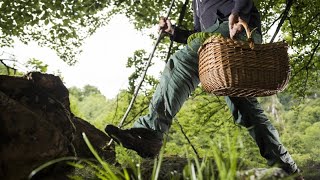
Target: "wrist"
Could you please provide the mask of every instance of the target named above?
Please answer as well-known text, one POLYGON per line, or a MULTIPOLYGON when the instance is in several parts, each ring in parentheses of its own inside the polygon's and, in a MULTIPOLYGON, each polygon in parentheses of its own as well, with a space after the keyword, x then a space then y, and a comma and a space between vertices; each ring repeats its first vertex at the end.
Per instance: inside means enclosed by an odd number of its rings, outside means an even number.
POLYGON ((172 36, 173 36, 175 30, 176 29, 172 28, 169 34, 172 36))
POLYGON ((232 15, 237 18, 239 17, 239 11, 235 10, 232 10, 232 11, 230 15, 232 15))
POLYGON ((175 25, 171 25, 170 29, 167 30, 169 31, 166 31, 167 34, 171 36, 173 36, 175 29, 176 26, 175 25))

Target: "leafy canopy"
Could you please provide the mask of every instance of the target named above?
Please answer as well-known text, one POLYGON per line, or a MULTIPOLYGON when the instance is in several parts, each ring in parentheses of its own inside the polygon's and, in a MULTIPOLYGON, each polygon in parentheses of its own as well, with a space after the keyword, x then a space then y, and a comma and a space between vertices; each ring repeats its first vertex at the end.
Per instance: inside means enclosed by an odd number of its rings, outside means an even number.
POLYGON ((31 41, 35 41, 42 46, 47 46, 55 50, 61 59, 70 64, 76 63, 77 54, 81 52, 80 48, 85 38, 94 33, 96 29, 104 25, 108 22, 111 10, 107 10, 106 7, 111 7, 111 0, 100 0, 96 1, 92 0, 74 0, 70 1, 54 0, 50 1, 44 0, 2 0, 0 3, 0 9, 1 13, 0 18, 0 47, 7 46, 12 46, 14 41, 14 37, 18 37, 21 41, 27 44, 31 41))
MULTIPOLYGON (((108 21, 113 15, 121 13, 126 15, 139 31, 151 27, 157 24, 160 16, 165 16, 172 0, 100 0, 96 1, 92 0, 77 0, 69 1, 55 0, 51 1, 39 0, 2 0, 0 3, 0 47, 12 45, 16 37, 26 44, 31 41, 35 41, 42 46, 47 46, 55 50, 62 60, 70 64, 74 64, 77 59, 77 55, 81 52, 80 48, 85 38, 89 36, 93 33, 100 27, 107 24, 108 21)), ((320 14, 318 10, 320 9, 320 1, 306 0, 267 0, 263 1, 253 0, 261 13, 262 25, 262 30, 265 38, 265 42, 269 42, 271 37, 276 34, 280 37, 275 39, 275 41, 284 39, 289 43, 291 55, 292 78, 289 88, 301 96, 308 94, 309 89, 315 89, 319 88, 318 78, 320 66, 319 52, 320 40, 320 14)), ((183 28, 192 29, 193 25, 193 19, 191 3, 189 3, 184 19, 181 25, 183 28)), ((175 0, 174 6, 171 12, 170 18, 173 22, 177 21, 183 4, 186 0, 175 0)), ((166 53, 165 49, 169 44, 168 38, 159 46, 158 57, 164 57, 166 53)), ((177 50, 179 45, 174 45, 173 50, 177 50)))

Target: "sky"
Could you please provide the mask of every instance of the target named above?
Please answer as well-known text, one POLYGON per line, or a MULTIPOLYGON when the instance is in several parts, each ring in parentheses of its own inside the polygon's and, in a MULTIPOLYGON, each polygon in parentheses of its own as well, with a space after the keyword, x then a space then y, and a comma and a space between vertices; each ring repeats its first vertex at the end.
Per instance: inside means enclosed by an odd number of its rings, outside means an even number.
MULTIPOLYGON (((73 66, 69 66, 59 58, 53 50, 43 47, 39 47, 34 41, 26 45, 20 42, 16 42, 13 49, 6 49, 5 51, 11 54, 14 54, 16 59, 22 64, 32 57, 42 61, 46 64, 48 64, 48 73, 56 73, 60 71, 63 77, 63 81, 67 87, 75 86, 81 88, 87 84, 95 86, 109 99, 114 98, 120 89, 126 89, 128 84, 128 78, 132 71, 133 70, 126 67, 127 58, 133 56, 133 51, 140 49, 144 49, 150 54, 154 42, 146 35, 133 29, 135 28, 124 15, 116 15, 108 24, 108 25, 97 30, 95 34, 94 34, 86 40, 83 46, 83 51, 80 56, 79 61, 73 66)), ((150 67, 147 74, 157 76, 165 64, 162 62, 157 62, 151 61, 155 63, 154 67, 150 67)), ((20 65, 18 64, 18 70, 27 71, 20 65)), ((157 31, 155 27, 153 31, 157 31)))

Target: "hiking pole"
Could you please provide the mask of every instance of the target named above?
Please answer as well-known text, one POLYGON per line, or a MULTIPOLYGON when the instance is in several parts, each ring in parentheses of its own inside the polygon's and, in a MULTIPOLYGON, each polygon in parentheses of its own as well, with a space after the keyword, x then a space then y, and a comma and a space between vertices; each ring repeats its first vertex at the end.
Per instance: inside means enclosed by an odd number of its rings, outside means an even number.
MULTIPOLYGON (((189 0, 185 0, 185 1, 182 7, 179 17, 177 24, 177 27, 181 26, 182 22, 183 21, 187 6, 189 2, 189 0)), ((165 62, 166 63, 167 63, 171 55, 171 51, 173 44, 173 40, 171 40, 170 43, 168 50, 167 55, 165 62)))
MULTIPOLYGON (((158 37, 154 46, 153 47, 151 54, 150 54, 142 76, 141 80, 135 90, 134 94, 126 111, 123 117, 118 126, 118 128, 122 128, 121 127, 126 119, 129 113, 132 108, 139 91, 140 88, 144 80, 148 69, 151 63, 153 56, 158 45, 161 40, 162 35, 163 31, 163 29, 161 29, 158 35, 158 37)), ((166 15, 166 18, 167 20, 169 16, 173 7, 174 3, 175 0, 172 0, 170 6, 166 15)), ((110 146, 112 144, 113 140, 112 138, 107 145, 108 146, 110 146)))

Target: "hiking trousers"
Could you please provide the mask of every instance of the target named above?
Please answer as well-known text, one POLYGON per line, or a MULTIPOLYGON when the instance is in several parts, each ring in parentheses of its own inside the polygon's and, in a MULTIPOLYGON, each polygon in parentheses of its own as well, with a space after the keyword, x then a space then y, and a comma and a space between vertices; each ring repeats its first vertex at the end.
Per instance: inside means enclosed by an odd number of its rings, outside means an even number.
MULTIPOLYGON (((183 104, 198 85, 200 82, 198 72, 198 56, 197 52, 201 44, 199 39, 194 39, 191 43, 172 55, 166 64, 160 80, 149 106, 149 114, 141 117, 134 123, 134 127, 140 127, 153 129, 163 134, 169 131, 173 118, 178 112, 183 104)), ((253 138, 260 149, 260 153, 268 162, 270 166, 277 164, 287 172, 291 173, 297 170, 297 167, 292 158, 280 141, 278 132, 267 118, 256 98, 252 97, 230 97, 226 96, 225 99, 227 104, 230 109, 235 122, 247 128, 250 134, 253 138)), ((229 37, 228 21, 221 22, 217 21, 214 25, 207 29, 206 32, 215 32, 220 33, 225 37, 229 37)), ((261 43, 262 39, 260 33, 253 33, 253 38, 256 43, 261 43)), ((243 32, 239 35, 239 39, 245 39, 245 33, 243 32)))

